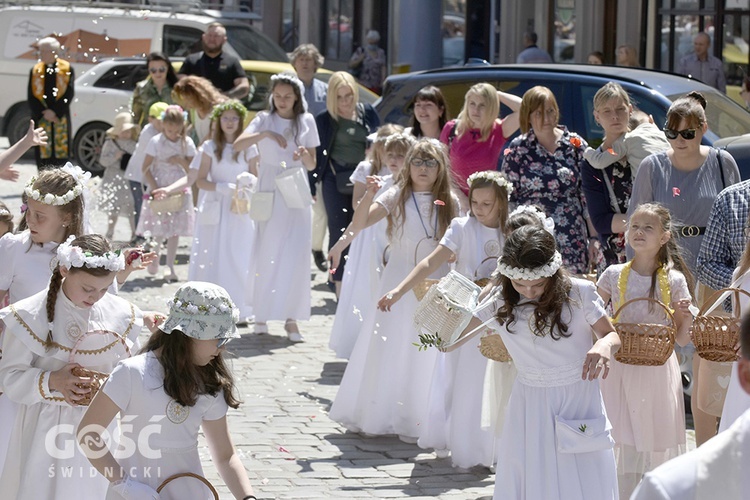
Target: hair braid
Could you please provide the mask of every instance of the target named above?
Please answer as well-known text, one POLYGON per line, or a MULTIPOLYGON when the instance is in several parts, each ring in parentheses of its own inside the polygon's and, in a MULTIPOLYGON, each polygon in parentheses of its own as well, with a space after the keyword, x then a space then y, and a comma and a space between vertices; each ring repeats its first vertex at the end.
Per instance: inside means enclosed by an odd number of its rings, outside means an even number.
POLYGON ((49 349, 51 347, 53 340, 51 324, 54 322, 54 316, 57 297, 61 287, 63 278, 58 266, 54 271, 51 278, 47 295, 47 302, 46 306, 47 318, 49 325, 47 338, 44 343, 45 349, 49 349))

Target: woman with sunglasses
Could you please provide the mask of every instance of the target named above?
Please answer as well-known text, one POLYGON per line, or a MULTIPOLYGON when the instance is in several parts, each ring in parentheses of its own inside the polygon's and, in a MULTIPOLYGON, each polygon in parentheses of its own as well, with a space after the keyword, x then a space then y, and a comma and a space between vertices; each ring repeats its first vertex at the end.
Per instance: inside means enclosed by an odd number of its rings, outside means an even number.
MULTIPOLYGON (((680 221, 683 225, 677 232, 687 265, 692 273, 696 274, 696 260, 714 200, 724 188, 740 181, 740 176, 736 162, 728 152, 700 144, 708 128, 705 111, 706 101, 701 93, 693 91, 675 101, 668 109, 664 132, 671 146, 667 151, 648 156, 642 162, 635 179, 627 213, 628 219, 640 204, 657 201, 669 209, 674 220, 680 221)), ((697 355, 693 357, 693 384, 691 404, 695 427, 696 444, 700 445, 716 433, 716 417, 698 408, 702 390, 707 391, 711 387, 699 383, 699 365, 703 363, 697 355)), ((699 293, 696 297, 699 304, 703 301, 699 293)), ((628 248, 628 254, 632 256, 632 250, 628 248)))
POLYGON ((172 90, 178 79, 171 62, 167 56, 153 51, 146 59, 148 74, 147 78, 137 83, 133 93, 130 107, 136 124, 142 127, 148 123, 148 111, 151 105, 157 102, 173 103, 171 94, 172 90))

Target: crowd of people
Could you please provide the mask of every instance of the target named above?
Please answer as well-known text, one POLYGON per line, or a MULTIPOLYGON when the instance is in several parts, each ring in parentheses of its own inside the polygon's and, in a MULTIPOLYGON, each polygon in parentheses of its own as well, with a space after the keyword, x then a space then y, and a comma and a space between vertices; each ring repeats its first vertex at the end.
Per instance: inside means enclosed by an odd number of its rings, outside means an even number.
MULTIPOLYGON (((748 287, 750 181, 742 182, 732 155, 700 144, 708 128, 705 98, 693 91, 671 104, 663 131, 634 106, 618 83, 605 84, 593 99, 593 115, 606 134, 597 149, 562 124, 554 92, 539 85, 516 97, 481 82, 470 88, 454 121, 440 90, 429 85, 413 96, 410 127, 381 123, 373 108, 358 101, 358 85, 349 72, 333 72, 327 86, 313 77, 324 59, 313 45, 301 45, 289 56, 296 72, 273 75, 268 90, 268 108, 250 120, 240 100, 247 82, 232 73, 232 57, 221 52, 223 28, 212 25, 204 36, 204 52, 192 57, 179 76, 161 53, 148 56, 149 77, 138 85, 130 111, 116 116, 99 159, 106 169, 95 200, 88 191, 90 176, 71 164, 42 169, 24 186, 22 214, 15 229, 13 212, 0 204, 1 299, 5 299, 0 367, 0 413, 9 424, 0 428, 0 498, 208 498, 209 491, 155 492, 161 481, 137 472, 158 463, 140 449, 124 457, 103 438, 118 414, 141 432, 155 416, 167 417, 155 445, 165 453, 158 462, 165 472, 203 474, 195 443, 202 428, 222 478, 237 499, 256 499, 230 438, 225 413, 239 404, 222 352, 241 326, 252 323, 254 334, 268 334, 268 321, 282 321, 290 343, 305 341, 297 322, 310 319, 310 255, 328 277, 338 304, 329 346, 348 363, 329 416, 363 436, 392 434, 451 460, 454 466, 497 468, 495 498, 667 499, 675 459, 688 466, 681 373, 674 350, 662 362, 636 363, 617 354, 624 342, 615 324, 671 325, 678 346, 690 345, 694 306, 704 303, 707 288, 748 287), (430 348, 412 320, 427 290, 452 270, 477 284, 487 305, 469 322, 458 343, 430 348), (116 293, 136 269, 159 274, 161 245, 166 246, 165 281, 179 281, 174 265, 179 238, 192 238, 188 280, 169 302, 169 317, 139 310, 116 293), (48 456, 48 431, 60 423, 77 428, 80 445, 67 456, 48 456), (119 252, 110 241, 119 215, 130 221, 132 240, 119 252), (92 234, 87 216, 95 209, 108 212, 107 236, 92 234), (62 470, 92 466, 101 474, 68 479, 62 470), (492 337, 503 346, 501 358, 480 347, 492 337), (330 234, 326 258, 316 224, 330 234), (144 325, 152 333, 143 347, 137 339, 144 325), (512 112, 500 117, 501 103, 512 112)), ((711 439, 720 424, 741 435, 750 401, 740 390, 748 386, 746 360, 724 365, 736 379, 725 396, 717 387, 718 364, 695 356, 692 407, 698 446, 711 439)), ((48 147, 69 126, 44 112, 22 140, 0 155, 0 173, 32 146, 52 162, 67 156, 48 147)), ((31 75, 40 89, 66 81, 43 77, 31 75)), ((747 350, 750 324, 744 325, 743 349, 747 350)))

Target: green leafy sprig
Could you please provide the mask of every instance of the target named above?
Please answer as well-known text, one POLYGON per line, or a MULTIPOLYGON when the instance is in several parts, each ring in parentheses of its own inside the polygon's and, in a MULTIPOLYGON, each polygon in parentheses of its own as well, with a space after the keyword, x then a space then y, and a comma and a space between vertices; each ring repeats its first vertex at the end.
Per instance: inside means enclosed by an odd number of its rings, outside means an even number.
POLYGON ((419 343, 413 343, 413 345, 417 347, 419 351, 425 351, 430 348, 433 347, 440 349, 443 345, 443 339, 439 337, 437 333, 433 334, 426 333, 424 334, 419 334, 419 343))

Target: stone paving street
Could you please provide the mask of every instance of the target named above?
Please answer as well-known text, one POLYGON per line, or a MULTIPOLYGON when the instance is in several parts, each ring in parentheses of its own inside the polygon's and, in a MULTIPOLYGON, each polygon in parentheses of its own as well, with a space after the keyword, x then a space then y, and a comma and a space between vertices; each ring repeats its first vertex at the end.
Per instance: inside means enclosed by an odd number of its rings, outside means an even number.
MULTIPOLYGON (((244 405, 229 414, 230 431, 259 499, 334 498, 407 498, 474 499, 491 497, 494 476, 485 468, 465 470, 451 468, 450 459, 437 459, 435 455, 392 437, 367 438, 350 433, 328 418, 327 414, 346 366, 346 361, 335 358, 327 344, 335 310, 334 296, 325 285, 325 276, 311 265, 312 289, 312 320, 299 323, 306 342, 294 345, 287 341, 282 323, 270 323, 270 335, 253 335, 249 326, 241 330, 242 337, 229 344, 230 358, 244 405)), ((143 271, 133 275, 122 291, 122 296, 144 309, 166 310, 165 304, 180 284, 170 284, 143 271)), ((0 198, 14 212, 19 211, 21 191, 26 182, 36 171, 33 161, 25 160, 18 167, 22 173, 18 183, 0 182, 0 198)), ((232 498, 210 461, 207 446, 201 441, 200 450, 207 478, 217 487, 223 500, 232 498)), ((183 238, 178 254, 177 273, 182 280, 186 279, 190 239, 183 238)), ((126 220, 118 221, 116 240, 129 240, 126 220)), ((94 229, 103 233, 107 225, 102 213, 93 216, 94 229)))

